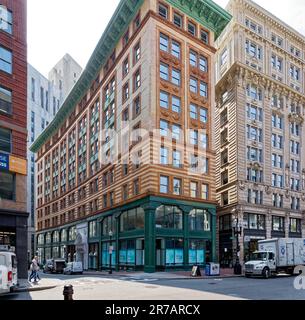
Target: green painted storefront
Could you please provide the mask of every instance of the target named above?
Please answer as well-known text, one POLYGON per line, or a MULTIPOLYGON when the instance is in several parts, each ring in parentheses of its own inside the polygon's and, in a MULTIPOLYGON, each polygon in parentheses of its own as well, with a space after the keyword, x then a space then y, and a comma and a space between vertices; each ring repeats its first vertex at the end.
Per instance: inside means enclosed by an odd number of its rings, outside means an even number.
MULTIPOLYGON (((112 268, 116 270, 143 270, 149 273, 157 271, 165 271, 171 269, 179 269, 188 270, 194 265, 204 266, 206 262, 216 262, 216 206, 211 204, 151 196, 141 199, 82 221, 78 221, 77 225, 87 223, 88 227, 88 269, 108 270, 110 266, 109 248, 112 247, 112 268), (113 233, 109 237, 109 231, 113 233)), ((63 226, 59 229, 48 230, 40 239, 37 246, 42 260, 53 257, 53 253, 69 260, 75 260, 75 232, 76 224, 63 226), (56 231, 56 243, 51 242, 56 231), (41 239, 44 239, 42 244, 41 239)))

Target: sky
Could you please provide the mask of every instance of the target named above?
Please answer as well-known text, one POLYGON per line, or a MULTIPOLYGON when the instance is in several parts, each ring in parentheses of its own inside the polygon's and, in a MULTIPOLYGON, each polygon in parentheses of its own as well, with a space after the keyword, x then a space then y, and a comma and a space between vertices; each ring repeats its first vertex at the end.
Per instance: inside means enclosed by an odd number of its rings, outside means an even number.
MULTIPOLYGON (((28 0, 28 59, 31 64, 46 77, 52 68, 67 52, 84 68, 118 4, 120 0, 88 0, 85 2, 82 0, 28 0)), ((305 0, 255 0, 258 4, 279 18, 298 31, 305 35, 305 0)), ((218 4, 223 7, 227 6, 228 0, 213 0, 218 4)))

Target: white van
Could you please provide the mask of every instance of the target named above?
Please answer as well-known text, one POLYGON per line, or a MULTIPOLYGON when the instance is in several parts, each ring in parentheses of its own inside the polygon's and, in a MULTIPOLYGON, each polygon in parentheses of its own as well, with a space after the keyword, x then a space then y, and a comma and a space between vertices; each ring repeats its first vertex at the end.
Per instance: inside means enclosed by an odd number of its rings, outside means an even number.
POLYGON ((83 267, 82 262, 69 262, 66 267, 63 272, 64 274, 68 274, 72 275, 73 274, 83 274, 83 267))
POLYGON ((17 286, 18 279, 17 272, 17 261, 15 253, 8 251, 0 251, 0 294, 8 293, 13 291, 17 286))

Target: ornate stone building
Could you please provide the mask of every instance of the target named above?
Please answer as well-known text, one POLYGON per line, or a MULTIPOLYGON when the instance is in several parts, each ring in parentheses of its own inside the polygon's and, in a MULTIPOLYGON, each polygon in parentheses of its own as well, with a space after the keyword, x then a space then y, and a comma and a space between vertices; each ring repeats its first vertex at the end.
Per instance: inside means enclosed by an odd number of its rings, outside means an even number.
POLYGON ((305 150, 304 146, 305 132, 304 128, 305 86, 304 76, 305 66, 305 37, 250 0, 231 0, 226 8, 234 17, 216 43, 218 49, 216 67, 216 124, 216 182, 217 200, 219 204, 219 257, 222 265, 231 266, 235 259, 237 243, 232 234, 232 220, 236 224, 237 220, 242 229, 239 237, 240 257, 242 261, 248 258, 250 253, 257 248, 257 240, 274 237, 305 237, 304 215, 305 205, 305 150))
POLYGON ((189 268, 194 264, 204 265, 208 261, 216 261, 216 210, 214 137, 212 131, 214 115, 214 42, 231 18, 229 14, 211 1, 149 0, 122 0, 91 57, 87 66, 53 121, 32 146, 32 150, 38 154, 37 215, 38 252, 41 260, 59 256, 84 262, 85 269, 110 268, 110 264, 117 269, 124 268, 143 269, 147 272, 172 268, 189 268))

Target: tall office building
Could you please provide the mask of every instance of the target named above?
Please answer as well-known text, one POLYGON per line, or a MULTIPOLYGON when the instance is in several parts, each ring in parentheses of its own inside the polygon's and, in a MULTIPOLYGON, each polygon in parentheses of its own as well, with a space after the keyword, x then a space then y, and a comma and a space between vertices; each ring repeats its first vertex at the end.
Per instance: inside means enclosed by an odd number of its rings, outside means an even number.
POLYGON ((28 216, 26 204, 26 185, 27 165, 26 161, 27 121, 27 48, 26 38, 27 32, 26 24, 27 4, 26 0, 1 0, 0 3, 0 245, 6 245, 15 248, 18 261, 18 277, 27 279, 27 220, 28 216))
POLYGON ((82 72, 82 68, 69 54, 65 54, 65 55, 52 69, 49 73, 48 78, 51 83, 55 86, 59 88, 60 100, 65 100, 71 89, 76 83, 80 76, 82 72))
POLYGON ((249 254, 257 249, 257 240, 278 237, 305 237, 304 217, 305 201, 305 151, 304 144, 305 132, 304 128, 305 84, 304 78, 305 64, 305 37, 266 10, 249 0, 231 0, 226 8, 234 17, 217 41, 216 78, 216 172, 217 199, 221 207, 219 211, 219 257, 222 265, 232 265, 240 248, 240 261, 250 258, 249 254), (237 231, 241 231, 238 245, 235 237, 232 241, 232 219, 234 225, 239 224, 237 231))
POLYGON ((28 110, 28 117, 27 121, 28 125, 28 147, 27 151, 28 167, 27 190, 27 210, 30 214, 28 224, 28 258, 30 261, 35 253, 35 214, 36 192, 36 177, 35 154, 29 150, 30 146, 52 121, 62 104, 66 96, 80 76, 82 69, 67 53, 56 65, 65 65, 65 68, 60 71, 61 75, 61 85, 58 79, 46 78, 32 66, 28 63, 28 98, 27 102, 28 110))
POLYGON ((216 261, 216 200, 214 182, 215 176, 212 126, 214 94, 214 41, 232 17, 211 1, 202 1, 183 3, 177 0, 164 1, 148 0, 121 0, 80 79, 76 84, 53 121, 32 146, 32 151, 37 153, 38 172, 37 199, 37 227, 38 249, 41 260, 58 256, 83 262, 85 269, 109 268, 111 255, 111 265, 117 269, 124 268, 143 269, 147 272, 172 268, 188 268, 194 264, 204 265, 206 261, 216 261))

